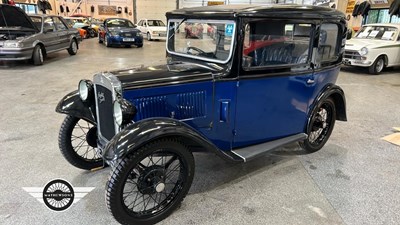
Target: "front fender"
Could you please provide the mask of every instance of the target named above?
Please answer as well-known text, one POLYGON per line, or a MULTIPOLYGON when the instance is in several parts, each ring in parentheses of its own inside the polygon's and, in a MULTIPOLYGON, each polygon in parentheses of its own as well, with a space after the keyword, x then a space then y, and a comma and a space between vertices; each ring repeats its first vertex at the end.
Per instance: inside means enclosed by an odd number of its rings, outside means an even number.
POLYGON ((74 116, 80 118, 84 119, 96 125, 96 121, 95 106, 93 102, 84 103, 80 98, 77 90, 70 93, 63 97, 57 105, 55 110, 56 112, 74 116))
POLYGON ((171 118, 149 118, 130 125, 125 128, 111 139, 113 140, 108 143, 103 152, 103 158, 108 162, 114 161, 123 157, 129 153, 134 151, 154 140, 165 137, 175 137, 180 139, 184 143, 189 146, 194 146, 203 148, 208 151, 211 151, 223 158, 230 161, 237 161, 231 156, 225 153, 187 124, 171 118))

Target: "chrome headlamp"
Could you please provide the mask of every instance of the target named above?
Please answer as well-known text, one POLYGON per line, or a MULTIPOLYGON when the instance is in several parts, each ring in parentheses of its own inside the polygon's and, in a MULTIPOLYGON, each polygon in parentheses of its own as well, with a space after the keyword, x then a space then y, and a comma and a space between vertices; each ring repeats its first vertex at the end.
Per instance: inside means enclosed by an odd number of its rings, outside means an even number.
POLYGON ((360 53, 363 57, 364 56, 368 54, 368 48, 364 47, 360 50, 359 54, 360 53))
POLYGON ((89 80, 82 80, 79 82, 78 89, 79 95, 82 101, 87 101, 92 95, 93 97, 93 83, 89 80))
POLYGON ((22 48, 24 46, 22 42, 14 41, 5 41, 3 45, 4 48, 22 48))
POLYGON ((134 116, 136 113, 136 107, 135 107, 128 101, 124 99, 118 99, 114 102, 113 107, 113 115, 115 120, 119 127, 120 126, 126 124, 127 124, 132 121, 134 116))

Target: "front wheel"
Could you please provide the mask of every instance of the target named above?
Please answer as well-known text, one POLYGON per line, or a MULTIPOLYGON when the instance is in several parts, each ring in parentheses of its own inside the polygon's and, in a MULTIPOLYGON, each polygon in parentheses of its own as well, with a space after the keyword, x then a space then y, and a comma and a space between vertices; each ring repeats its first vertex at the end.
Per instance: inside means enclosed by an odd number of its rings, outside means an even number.
POLYGON ((189 190, 194 176, 194 159, 192 154, 185 145, 174 139, 163 139, 154 141, 129 154, 118 163, 112 172, 106 187, 106 200, 108 208, 116 220, 122 224, 153 224, 162 220, 172 213, 181 203, 189 190))
POLYGON ((308 138, 305 140, 299 143, 302 148, 306 151, 311 153, 320 150, 325 144, 329 138, 332 132, 336 119, 336 115, 335 102, 330 98, 326 98, 328 99, 322 100, 314 110, 311 116, 310 121, 307 128, 307 132, 308 138))
POLYGON ((36 45, 34 49, 32 57, 32 61, 34 65, 43 65, 44 59, 43 51, 40 45, 36 45))
POLYGON ((152 39, 150 33, 147 33, 147 39, 148 41, 152 41, 152 39))
POLYGON ((100 154, 97 149, 97 127, 90 123, 82 119, 69 115, 64 119, 64 120, 61 126, 59 137, 59 147, 63 156, 69 163, 78 168, 82 169, 89 170, 103 166, 103 160, 100 154))
POLYGON ((385 65, 385 62, 384 57, 380 56, 381 57, 378 57, 375 61, 369 68, 369 72, 370 74, 374 74, 377 75, 381 73, 385 65))

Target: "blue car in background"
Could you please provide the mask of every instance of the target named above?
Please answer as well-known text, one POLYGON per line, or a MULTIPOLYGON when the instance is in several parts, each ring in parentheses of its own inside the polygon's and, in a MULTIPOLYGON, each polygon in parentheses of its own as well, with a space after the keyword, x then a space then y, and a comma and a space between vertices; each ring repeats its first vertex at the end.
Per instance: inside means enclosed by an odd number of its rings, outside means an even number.
MULTIPOLYGON (((67 115, 60 129, 59 144, 63 156, 74 166, 88 170, 108 165, 112 167, 106 187, 106 202, 109 210, 117 221, 123 224, 153 224, 164 219, 178 207, 188 192, 194 177, 194 151, 207 151, 231 162, 248 162, 259 157, 268 151, 290 143, 298 142, 305 152, 315 152, 323 147, 332 133, 336 120, 347 121, 345 94, 336 83, 342 62, 347 31, 345 15, 333 9, 322 7, 295 5, 229 5, 178 9, 167 13, 167 63, 162 65, 142 66, 120 70, 97 73, 92 80, 80 80, 77 90, 66 95, 56 107, 56 111, 67 115), (201 34, 202 39, 187 39, 185 30, 191 23, 203 28, 202 33, 213 28, 213 37, 201 34)), ((105 22, 106 34, 100 38, 112 44, 125 28, 113 29, 122 19, 110 19, 105 22)), ((132 41, 140 40, 135 35, 131 34, 132 41)))
POLYGON ((99 33, 98 37, 99 39, 99 43, 104 43, 108 47, 112 46, 112 45, 116 46, 120 46, 131 47, 129 46, 134 45, 139 48, 143 46, 143 37, 140 31, 130 20, 121 18, 107 18, 104 22, 99 28, 99 33))

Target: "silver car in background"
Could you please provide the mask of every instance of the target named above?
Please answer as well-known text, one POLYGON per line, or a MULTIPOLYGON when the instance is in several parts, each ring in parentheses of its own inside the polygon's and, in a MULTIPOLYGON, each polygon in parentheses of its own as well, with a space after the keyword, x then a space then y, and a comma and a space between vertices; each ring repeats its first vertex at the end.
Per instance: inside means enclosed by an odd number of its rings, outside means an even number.
POLYGON ((0 5, 0 61, 21 60, 26 60, 30 59, 34 65, 42 65, 46 55, 50 53, 62 50, 67 50, 70 55, 75 55, 78 50, 78 44, 81 39, 79 33, 76 29, 70 29, 62 17, 50 15, 32 15, 28 16, 23 10, 17 7, 8 5, 0 5))

